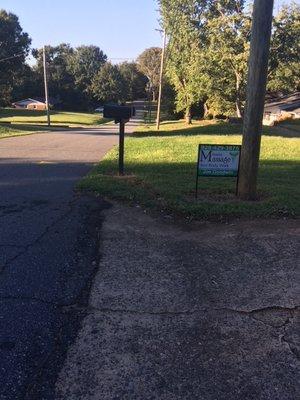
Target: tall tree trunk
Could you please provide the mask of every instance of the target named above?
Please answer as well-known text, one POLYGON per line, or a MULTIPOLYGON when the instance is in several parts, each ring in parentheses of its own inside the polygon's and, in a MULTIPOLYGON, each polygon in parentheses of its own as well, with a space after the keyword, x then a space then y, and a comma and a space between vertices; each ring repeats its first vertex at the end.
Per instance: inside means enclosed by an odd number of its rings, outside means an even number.
POLYGON ((239 99, 237 99, 236 102, 236 113, 238 118, 242 118, 243 117, 242 113, 241 106, 239 99))
POLYGON ((204 111, 204 117, 205 117, 209 114, 209 110, 206 102, 205 101, 203 105, 204 111))
POLYGON ((191 124, 192 123, 191 108, 189 105, 186 109, 185 114, 185 120, 187 124, 191 124))

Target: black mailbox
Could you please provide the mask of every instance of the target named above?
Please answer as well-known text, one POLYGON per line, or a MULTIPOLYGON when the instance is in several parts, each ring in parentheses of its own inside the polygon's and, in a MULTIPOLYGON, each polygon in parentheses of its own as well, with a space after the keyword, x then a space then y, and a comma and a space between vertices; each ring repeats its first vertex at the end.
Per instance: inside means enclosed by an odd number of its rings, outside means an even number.
POLYGON ((112 118, 119 122, 119 121, 124 120, 129 120, 134 114, 134 108, 130 106, 110 105, 104 105, 104 109, 103 114, 104 118, 112 118))
POLYGON ((124 175, 124 148, 125 126, 126 122, 128 122, 131 117, 135 115, 135 108, 132 106, 121 106, 117 104, 110 104, 104 105, 103 114, 104 118, 111 118, 115 120, 115 123, 119 123, 119 175, 124 175))

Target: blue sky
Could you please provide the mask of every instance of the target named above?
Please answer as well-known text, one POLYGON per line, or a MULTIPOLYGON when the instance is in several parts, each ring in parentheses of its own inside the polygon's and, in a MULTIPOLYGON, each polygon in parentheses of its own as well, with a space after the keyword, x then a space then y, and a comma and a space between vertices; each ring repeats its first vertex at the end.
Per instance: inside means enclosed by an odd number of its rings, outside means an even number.
POLYGON ((22 28, 32 37, 32 47, 41 47, 45 44, 57 45, 62 42, 69 43, 73 46, 77 46, 81 44, 93 44, 99 46, 111 58, 136 58, 145 48, 153 46, 161 46, 160 33, 154 30, 159 27, 158 21, 157 4, 155 0, 53 0, 33 1, 11 0, 0 0, 0 7, 18 15, 22 28))
MULTIPOLYGON (((81 44, 93 44, 98 46, 111 58, 126 58, 135 59, 146 47, 161 46, 161 36, 155 29, 159 28, 157 6, 156 0, 52 0, 34 1, 12 0, 0 0, 0 7, 12 12, 18 15, 22 27, 32 37, 32 46, 39 48, 45 44, 56 45, 62 42, 69 43, 73 46, 77 46, 81 44)), ((289 1, 275 0, 275 11, 277 10, 278 4, 289 1)), ((116 62, 123 60, 112 60, 116 62)))

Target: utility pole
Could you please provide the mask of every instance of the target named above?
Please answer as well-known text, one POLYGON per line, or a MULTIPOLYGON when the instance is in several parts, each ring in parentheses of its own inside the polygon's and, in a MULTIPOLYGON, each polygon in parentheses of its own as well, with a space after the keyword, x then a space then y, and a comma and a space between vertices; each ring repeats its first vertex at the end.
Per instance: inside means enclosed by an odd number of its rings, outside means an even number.
POLYGON ((161 107, 162 87, 163 76, 164 62, 165 55, 166 39, 166 32, 164 29, 163 34, 163 44, 161 56, 160 74, 159 85, 159 90, 158 101, 157 112, 156 125, 156 129, 159 130, 160 126, 160 121, 161 107))
POLYGON ((152 82, 149 76, 146 75, 146 76, 148 80, 147 88, 148 98, 148 116, 149 124, 151 124, 151 118, 152 120, 151 111, 151 106, 152 108, 151 100, 152 84, 152 82))
POLYGON ((46 109, 47 115, 47 125, 50 126, 50 117, 49 102, 48 91, 47 72, 46 54, 45 45, 43 48, 43 60, 44 78, 45 96, 46 109))
POLYGON ((254 0, 251 35, 250 54, 248 68, 247 95, 243 127, 243 135, 238 188, 238 195, 241 199, 250 200, 255 200, 257 197, 257 180, 259 159, 263 116, 267 77, 267 73, 271 33, 273 6, 274 0, 254 0))

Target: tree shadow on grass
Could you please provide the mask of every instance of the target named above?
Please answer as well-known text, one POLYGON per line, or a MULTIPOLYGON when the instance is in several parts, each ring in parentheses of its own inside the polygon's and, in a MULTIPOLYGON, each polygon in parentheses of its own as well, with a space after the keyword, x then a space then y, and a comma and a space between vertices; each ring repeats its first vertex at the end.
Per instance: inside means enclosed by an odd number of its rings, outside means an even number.
MULTIPOLYGON (((10 123, 10 119, 17 118, 23 118, 19 121, 11 121, 12 123, 31 124, 37 125, 42 124, 46 124, 47 118, 46 111, 42 110, 37 110, 17 109, 11 108, 13 109, 0 108, 0 123, 10 123), (2 118, 8 119, 3 121, 2 118)), ((68 114, 64 114, 69 112, 50 110, 50 118, 60 114, 62 119, 61 121, 54 121, 53 124, 60 124, 87 125, 87 126, 92 124, 90 122, 86 122, 74 121, 74 119, 68 119, 68 114), (61 115, 63 113, 64 115, 61 115)), ((94 124, 101 124, 108 121, 102 117, 98 114, 94 114, 97 119, 94 124)), ((82 113, 74 113, 74 115, 80 114, 82 113)))
MULTIPOLYGON (((4 118, 25 117, 46 117, 46 115, 47 115, 45 110, 30 110, 26 109, 8 108, 0 108, 0 118, 4 118)), ((55 115, 60 113, 61 112, 55 110, 51 110, 49 115, 55 115)))
POLYGON ((4 123, 0 122, 0 133, 2 128, 7 128, 7 133, 13 132, 14 130, 17 133, 21 131, 28 132, 51 131, 74 131, 74 130, 78 131, 82 130, 94 131, 99 134, 105 134, 98 132, 100 126, 101 126, 109 120, 104 120, 99 126, 95 125, 85 124, 76 124, 69 122, 70 125, 66 125, 63 123, 52 123, 50 127, 47 126, 46 123, 41 124, 37 123, 28 123, 30 124, 22 123, 4 123))
POLYGON ((271 161, 262 160, 260 164, 258 183, 258 201, 251 202, 241 201, 235 196, 236 178, 219 178, 200 177, 198 182, 199 194, 198 200, 195 199, 196 179, 196 163, 191 162, 179 163, 132 163, 128 161, 125 165, 125 177, 118 177, 117 172, 117 160, 105 159, 93 171, 84 183, 83 188, 88 188, 113 198, 140 202, 145 205, 150 204, 192 216, 198 218, 215 215, 244 216, 254 217, 261 216, 288 216, 292 217, 300 214, 300 195, 297 183, 300 172, 300 163, 296 161, 275 160, 271 161))
MULTIPOLYGON (((78 125, 83 126, 92 126, 101 125, 109 121, 108 119, 101 119, 101 118, 94 122, 95 123, 77 121, 64 119, 60 121, 50 121, 53 126, 75 125, 74 126, 78 125)), ((3 125, 7 124, 12 126, 13 125, 17 126, 26 124, 26 126, 35 125, 42 126, 46 126, 47 123, 46 116, 44 120, 36 120, 38 119, 32 120, 23 120, 19 122, 17 121, 9 122, 3 121, 3 123, 0 119, 0 124, 3 125)))
POLYGON ((18 124, 4 123, 0 123, 0 128, 7 128, 7 132, 9 133, 14 131, 17 133, 16 134, 21 131, 28 132, 33 132, 54 130, 65 129, 71 129, 67 126, 58 124, 53 126, 53 125, 49 127, 45 124, 42 125, 38 124, 22 124, 16 123, 18 124))
MULTIPOLYGON (((207 135, 218 135, 222 136, 241 135, 242 133, 242 124, 232 124, 222 121, 213 124, 188 126, 185 128, 180 128, 176 129, 176 124, 172 122, 175 127, 172 131, 164 130, 164 126, 162 123, 160 131, 153 130, 147 131, 136 132, 131 135, 134 137, 161 137, 182 136, 207 135)), ((274 127, 264 126, 263 129, 263 135, 268 136, 288 137, 290 138, 294 137, 296 138, 300 137, 300 132, 296 130, 283 128, 279 126, 274 127)))

